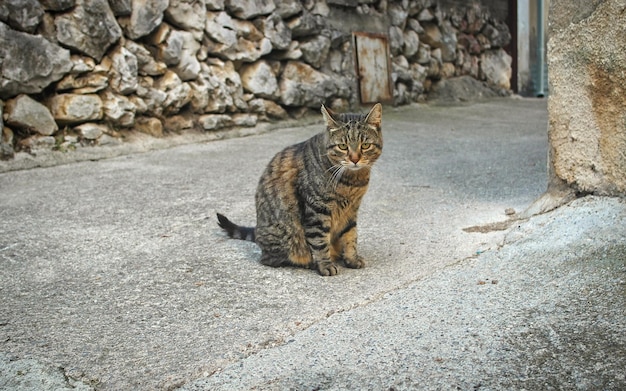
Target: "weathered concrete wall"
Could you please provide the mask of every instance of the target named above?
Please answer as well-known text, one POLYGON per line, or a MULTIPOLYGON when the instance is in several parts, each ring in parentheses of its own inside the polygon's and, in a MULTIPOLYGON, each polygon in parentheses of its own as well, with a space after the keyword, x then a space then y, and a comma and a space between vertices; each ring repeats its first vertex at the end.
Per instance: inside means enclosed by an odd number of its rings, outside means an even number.
POLYGON ((555 188, 565 186, 582 193, 592 193, 606 195, 626 195, 626 52, 623 39, 626 35, 626 0, 591 1, 581 0, 551 0, 548 51, 550 95, 548 103, 549 115, 549 127, 551 186, 555 188))
POLYGON ((159 138, 169 132, 182 133, 190 130, 209 131, 230 126, 255 126, 257 122, 300 115, 323 102, 336 109, 355 108, 359 99, 351 33, 355 31, 374 31, 388 35, 391 55, 391 74, 394 104, 404 104, 424 99, 434 83, 450 77, 468 75, 507 92, 510 86, 511 59, 502 48, 510 42, 508 27, 479 2, 459 3, 452 9, 445 8, 436 0, 25 0, 1 0, 0 8, 0 158, 11 158, 17 150, 36 153, 38 149, 68 150, 94 144, 120 143, 125 133, 139 131, 159 138))

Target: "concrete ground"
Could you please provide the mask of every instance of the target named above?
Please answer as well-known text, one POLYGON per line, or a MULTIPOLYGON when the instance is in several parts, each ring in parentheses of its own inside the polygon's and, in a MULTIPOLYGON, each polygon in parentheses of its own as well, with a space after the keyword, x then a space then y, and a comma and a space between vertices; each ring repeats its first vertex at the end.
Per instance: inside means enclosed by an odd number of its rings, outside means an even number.
MULTIPOLYGON (((254 192, 259 175, 274 153, 321 130, 321 122, 247 137, 193 144, 100 160, 0 173, 0 390, 245 390, 404 390, 551 389, 626 390, 626 201, 617 198, 585 197, 532 219, 514 220, 546 189, 547 114, 545 101, 507 98, 461 106, 413 106, 383 109, 384 154, 377 164, 359 216, 360 250, 368 265, 360 270, 342 269, 335 277, 322 277, 310 270, 264 267, 256 261, 260 254, 255 244, 227 239, 216 226, 216 210, 241 223, 254 224, 254 192), (495 231, 492 223, 510 220, 506 230, 495 231)), ((119 147, 99 149, 98 156, 118 155, 119 147)), ((0 165, 0 172, 16 168, 16 162, 0 165)), ((21 159, 30 166, 38 159, 21 159)))

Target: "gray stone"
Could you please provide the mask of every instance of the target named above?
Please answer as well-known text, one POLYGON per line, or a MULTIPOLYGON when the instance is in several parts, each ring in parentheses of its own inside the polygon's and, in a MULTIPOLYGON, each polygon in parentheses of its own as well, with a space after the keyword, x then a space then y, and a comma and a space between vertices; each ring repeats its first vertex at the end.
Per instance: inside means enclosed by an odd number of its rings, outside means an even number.
POLYGON ((421 1, 411 0, 408 5, 407 10, 409 18, 410 17, 414 17, 424 8, 423 1, 421 1))
POLYGON ((390 50, 392 55, 398 55, 402 53, 403 48, 404 44, 403 37, 403 30, 396 26, 389 26, 389 42, 390 50))
POLYGON ((476 34, 480 32, 485 24, 487 16, 479 4, 474 3, 467 8, 465 19, 461 21, 460 26, 460 30, 467 33, 472 34, 476 34))
POLYGON ((314 2, 313 6, 310 10, 310 12, 314 15, 318 15, 324 17, 328 17, 330 14, 330 9, 328 5, 325 0, 318 0, 314 2))
POLYGON ((277 2, 276 7, 276 11, 281 17, 281 18, 285 19, 298 14, 302 11, 302 3, 298 0, 282 0, 277 2))
POLYGON ((252 21, 246 20, 241 20, 234 18, 236 19, 232 19, 233 25, 238 37, 242 37, 250 41, 256 42, 261 40, 265 37, 264 33, 259 30, 252 21))
POLYGON ((331 50, 329 53, 329 59, 328 63, 329 63, 330 70, 336 73, 338 73, 342 72, 343 68, 344 61, 344 57, 342 52, 338 50, 331 50))
POLYGON ((60 15, 55 19, 55 24, 57 32, 57 38, 60 43, 73 49, 90 56, 99 61, 104 55, 110 46, 118 41, 122 35, 121 29, 117 22, 113 13, 108 4, 107 0, 78 0, 76 6, 71 12, 60 15))
POLYGON ((255 21, 257 28, 263 32, 264 36, 268 38, 272 44, 273 48, 279 50, 284 50, 288 48, 292 40, 291 31, 277 12, 276 12, 265 18, 261 18, 255 21))
POLYGON ((165 19, 172 24, 185 30, 194 30, 201 31, 205 28, 206 10, 205 0, 169 0, 169 4, 165 12, 165 19))
POLYGON ((256 125, 258 121, 258 116, 254 114, 242 113, 238 113, 240 114, 234 114, 232 117, 232 125, 236 126, 247 127, 252 127, 256 125))
MULTIPOLYGON (((149 110, 148 105, 144 99, 144 97, 141 97, 137 95, 132 95, 126 98, 136 107, 136 112, 135 110, 136 115, 143 115, 149 112, 149 110)), ((139 94, 139 88, 137 93, 139 94)), ((143 91, 144 93, 147 91, 143 91)))
POLYGON ((95 71, 96 64, 94 60, 90 57, 81 55, 71 55, 70 58, 72 62, 72 66, 71 73, 74 74, 78 74, 95 71))
POLYGON ((93 71, 77 74, 71 73, 56 83, 56 91, 67 91, 71 90, 71 92, 79 94, 86 94, 98 92, 106 88, 109 84, 109 76, 107 70, 103 67, 99 65, 93 71))
POLYGON ((512 72, 511 66, 512 60, 511 56, 507 54, 504 49, 499 49, 486 51, 481 55, 480 68, 481 72, 484 76, 487 82, 495 86, 506 90, 510 90, 510 80, 512 72))
POLYGON ((132 10, 132 0, 109 0, 109 4, 115 16, 127 16, 131 14, 132 10))
POLYGON ((14 29, 30 33, 33 33, 42 20, 44 13, 44 9, 40 3, 36 0, 3 0, 0 4, 0 21, 5 22, 14 29))
MULTIPOLYGON (((43 6, 45 10, 50 11, 56 11, 56 12, 68 10, 76 5, 76 0, 39 0, 39 3, 43 6)), ((116 0, 111 0, 110 3, 111 5, 116 0)))
POLYGON ((264 102, 265 100, 261 98, 253 98, 247 101, 250 112, 257 114, 260 114, 261 116, 265 114, 265 106, 264 102))
POLYGON ((248 62, 252 62, 271 52, 272 48, 272 42, 262 34, 252 22, 239 20, 231 18, 227 13, 222 12, 215 14, 209 14, 205 28, 206 36, 203 42, 203 46, 201 50, 225 60, 248 62))
POLYGON ((318 23, 318 19, 313 15, 309 12, 304 12, 300 15, 292 18, 287 21, 287 24, 291 31, 293 38, 296 38, 314 35, 319 33, 321 31, 321 27, 318 23))
POLYGON ((418 52, 420 44, 418 34, 413 30, 406 30, 403 34, 403 40, 404 44, 403 51, 403 55, 408 58, 413 58, 418 52))
POLYGON ((192 95, 191 88, 188 83, 184 83, 176 73, 172 71, 167 71, 163 76, 155 80, 155 88, 166 93, 166 98, 162 104, 164 113, 169 114, 178 113, 180 109, 191 101, 192 95))
POLYGON ((233 15, 241 19, 250 19, 262 15, 267 15, 273 12, 276 8, 275 4, 273 0, 225 0, 225 8, 233 15))
POLYGON ((165 10, 169 4, 168 0, 132 0, 132 9, 130 17, 124 19, 122 24, 126 34, 129 38, 135 40, 151 33, 162 22, 165 10))
POLYGON ((401 105, 408 104, 411 100, 409 94, 409 89, 406 84, 402 82, 398 82, 395 86, 393 93, 393 101, 394 105, 401 105))
POLYGON ((320 68, 327 58, 330 48, 330 39, 322 34, 315 37, 301 42, 299 47, 302 52, 302 60, 316 68, 320 68))
POLYGON ((409 83, 412 81, 412 76, 409 72, 409 64, 407 59, 404 56, 400 55, 394 57, 392 63, 392 81, 394 82, 399 81, 409 83))
POLYGON ((316 70, 310 66, 299 62, 290 61, 286 65, 281 76, 279 84, 281 103, 288 106, 305 106, 315 108, 319 108, 320 102, 338 93, 338 86, 335 79, 327 75, 316 70))
MULTIPOLYGON (((190 106, 193 113, 205 113, 208 105, 211 94, 216 90, 211 80, 211 76, 203 69, 209 67, 205 64, 201 64, 202 69, 199 77, 195 80, 189 82, 191 90, 191 95, 190 106)), ((225 104, 221 111, 222 112, 225 110, 226 106, 225 104)))
POLYGON ((265 61, 261 60, 251 64, 245 65, 240 69, 239 73, 241 77, 241 82, 244 89, 245 90, 257 96, 267 98, 276 98, 278 91, 278 82, 271 66, 265 61))
POLYGON ((270 57, 276 60, 299 60, 302 56, 302 52, 299 47, 299 41, 291 41, 288 48, 286 50, 276 51, 271 52, 270 57))
POLYGON ((440 48, 431 48, 431 60, 434 60, 440 64, 443 62, 442 57, 442 52, 440 48))
POLYGON ((190 83, 193 87, 191 104, 195 112, 222 113, 226 111, 236 111, 238 107, 246 107, 242 99, 243 91, 240 75, 236 71, 232 62, 224 62, 217 60, 214 64, 210 65, 203 64, 203 69, 198 80, 190 83))
MULTIPOLYGON (((163 103, 164 107, 164 113, 168 115, 178 113, 182 107, 189 103, 191 99, 191 88, 188 83, 182 82, 179 78, 178 80, 180 84, 178 84, 165 90, 166 92, 166 99, 163 103)), ((159 90, 163 90, 163 86, 157 84, 157 88, 159 88, 159 90)), ((167 77, 169 73, 166 73, 163 78, 167 77)))
POLYGON ((389 19, 392 26, 397 26, 404 29, 408 15, 408 10, 402 6, 403 5, 397 2, 394 2, 389 4, 387 11, 388 11, 389 19))
POLYGON ((18 97, 9 100, 5 102, 4 113, 6 117, 6 123, 13 128, 37 133, 46 136, 53 135, 58 129, 56 122, 47 107, 26 95, 19 95, 18 97))
POLYGON ((138 83, 138 64, 136 56, 130 51, 122 46, 118 46, 109 56, 111 62, 110 77, 110 87, 117 93, 121 95, 128 95, 136 91, 138 83))
POLYGON ((103 118, 103 104, 101 99, 98 95, 92 94, 83 95, 79 94, 58 94, 47 100, 47 105, 56 122, 62 125, 71 124, 76 124, 94 120, 99 120, 103 118))
POLYGON ((107 90, 99 94, 103 102, 103 107, 104 119, 116 126, 123 127, 129 127, 134 125, 136 109, 136 107, 126 96, 115 94, 113 91, 107 90))
POLYGON ((441 40, 442 60, 445 62, 452 62, 456 59, 457 39, 457 32, 455 28, 451 25, 450 21, 447 20, 442 22, 440 26, 441 36, 441 40))
MULTIPOLYGON (((427 74, 428 78, 431 78, 437 80, 440 78, 441 64, 442 63, 435 58, 437 57, 431 57, 429 62, 430 63, 426 64, 427 68, 427 74)), ((440 49, 436 49, 430 53, 435 53, 440 49)))
POLYGON ((167 65, 165 63, 155 60, 150 51, 140 44, 134 41, 127 40, 124 45, 128 50, 134 54, 137 59, 138 74, 143 75, 150 75, 155 76, 164 74, 167 69, 167 65))
POLYGON ((157 56, 157 59, 170 66, 178 64, 181 61, 184 39, 183 31, 174 30, 164 24, 159 28, 160 32, 158 32, 166 37, 164 42, 159 45, 157 56))
POLYGON ((248 102, 250 109, 252 112, 264 115, 266 117, 273 119, 285 119, 289 117, 289 115, 285 109, 274 101, 265 99, 258 98, 252 100, 248 102))
POLYGON ((481 32, 489 41, 492 48, 506 47, 510 43, 511 39, 511 35, 507 25, 503 22, 494 22, 485 25, 481 32))
POLYGON ((231 46, 236 44, 237 40, 237 33, 231 17, 226 12, 212 13, 208 12, 207 14, 204 32, 213 40, 222 44, 231 46))
POLYGON ((371 3, 371 1, 369 0, 327 0, 329 4, 336 5, 344 7, 348 7, 353 8, 357 7, 360 3, 371 3))
POLYGON ((427 77, 427 68, 422 65, 418 63, 411 63, 409 67, 409 71, 411 75, 411 79, 416 83, 418 83, 423 84, 427 77))
POLYGON ((231 125, 231 118, 229 115, 221 114, 207 114, 199 117, 198 120, 199 125, 206 131, 215 130, 221 128, 226 127, 231 125))
MULTIPOLYGON (((218 87, 219 94, 226 95, 227 109, 232 112, 240 110, 240 111, 244 111, 247 109, 247 105, 243 99, 243 89, 241 79, 239 74, 236 70, 233 62, 230 61, 222 62, 221 61, 210 67, 211 73, 218 87)), ((209 106, 218 105, 217 101, 209 106)))
POLYGON ((421 22, 429 22, 434 21, 435 17, 433 13, 427 8, 425 8, 418 14, 417 19, 421 22))
POLYGON ((213 55, 224 60, 248 62, 253 62, 272 51, 272 44, 269 39, 265 38, 259 41, 251 41, 244 38, 240 37, 235 45, 222 44, 211 40, 204 40, 203 44, 207 51, 213 55))
POLYGON ((82 139, 91 140, 96 140, 105 133, 109 129, 104 125, 93 123, 84 123, 73 128, 80 136, 82 139))
POLYGON ((219 11, 224 10, 225 6, 224 4, 224 0, 205 0, 205 5, 207 9, 207 10, 214 11, 219 11))
POLYGON ((416 60, 418 64, 429 64, 430 62, 430 46, 420 42, 420 46, 417 50, 417 56, 416 60))
POLYGON ((448 104, 458 102, 468 102, 477 101, 483 99, 493 98, 499 96, 496 92, 483 82, 481 82, 470 76, 461 76, 452 78, 440 80, 433 84, 428 96, 428 100, 440 104, 448 104))
POLYGON ((192 33, 184 31, 179 33, 182 37, 182 46, 180 56, 180 60, 173 68, 173 69, 183 81, 194 80, 197 78, 200 71, 200 64, 195 54, 199 51, 201 45, 194 37, 192 33))
POLYGON ((15 96, 21 93, 39 93, 51 83, 60 79, 71 70, 72 64, 69 51, 51 43, 40 36, 34 36, 10 29, 6 24, 0 22, 0 70, 0 98, 4 99, 15 96))
POLYGON ((411 18, 407 20, 407 28, 414 31, 419 34, 423 33, 424 31, 423 27, 421 25, 418 20, 411 18))
POLYGON ((166 92, 156 88, 155 85, 154 79, 148 76, 139 78, 139 83, 136 94, 137 98, 132 94, 129 98, 133 104, 137 107, 137 114, 147 114, 160 116, 163 115, 164 103, 168 96, 166 92))
POLYGON ((437 24, 431 23, 423 23, 422 25, 424 32, 419 35, 420 41, 428 45, 432 48, 440 48, 442 45, 442 34, 437 24))

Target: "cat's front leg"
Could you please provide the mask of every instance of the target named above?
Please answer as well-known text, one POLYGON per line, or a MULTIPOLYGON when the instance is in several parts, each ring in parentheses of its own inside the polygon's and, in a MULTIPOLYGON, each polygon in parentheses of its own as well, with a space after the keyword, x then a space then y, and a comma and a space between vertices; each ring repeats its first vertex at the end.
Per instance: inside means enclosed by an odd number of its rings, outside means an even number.
POLYGON ((337 259, 341 259, 348 268, 361 268, 365 266, 365 263, 361 257, 357 254, 357 236, 356 221, 348 221, 344 227, 335 234, 332 243, 334 252, 336 255, 337 259))
POLYGON ((338 270, 336 265, 331 258, 330 253, 330 211, 321 205, 308 205, 305 210, 303 225, 306 241, 311 251, 313 267, 315 267, 322 276, 333 276, 337 274, 338 270))

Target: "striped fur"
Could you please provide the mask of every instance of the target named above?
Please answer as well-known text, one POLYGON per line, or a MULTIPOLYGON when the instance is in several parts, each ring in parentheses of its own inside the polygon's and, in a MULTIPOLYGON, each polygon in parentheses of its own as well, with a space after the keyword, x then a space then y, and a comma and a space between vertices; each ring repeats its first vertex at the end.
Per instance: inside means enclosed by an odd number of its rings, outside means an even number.
POLYGON ((368 187, 371 167, 381 154, 383 144, 381 128, 382 105, 376 104, 367 115, 350 113, 336 114, 322 106, 322 114, 326 123, 326 130, 305 141, 286 148, 274 156, 260 178, 256 194, 257 225, 253 228, 236 225, 224 216, 218 213, 218 224, 233 238, 255 241, 262 248, 261 263, 271 266, 283 266, 290 265, 316 269, 323 276, 335 275, 337 271, 337 261, 350 268, 361 268, 365 264, 357 252, 357 214, 362 198, 368 187))

